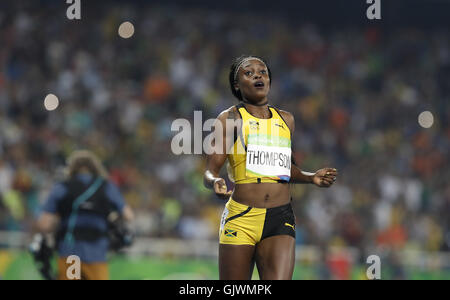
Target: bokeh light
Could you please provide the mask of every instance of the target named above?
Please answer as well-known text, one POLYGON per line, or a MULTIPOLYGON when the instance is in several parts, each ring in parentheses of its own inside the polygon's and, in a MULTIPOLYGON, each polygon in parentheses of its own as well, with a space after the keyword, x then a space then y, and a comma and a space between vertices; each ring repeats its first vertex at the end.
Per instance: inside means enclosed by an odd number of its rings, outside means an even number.
POLYGON ((134 26, 132 23, 127 21, 127 22, 122 23, 119 27, 118 32, 119 36, 125 39, 127 39, 133 36, 135 31, 134 26))
POLYGON ((56 110, 59 105, 59 101, 58 97, 53 94, 48 94, 45 98, 44 102, 44 106, 46 110, 51 111, 56 110))
POLYGON ((424 111, 418 115, 418 122, 421 127, 425 128, 429 128, 433 126, 434 120, 433 114, 429 111, 424 111))

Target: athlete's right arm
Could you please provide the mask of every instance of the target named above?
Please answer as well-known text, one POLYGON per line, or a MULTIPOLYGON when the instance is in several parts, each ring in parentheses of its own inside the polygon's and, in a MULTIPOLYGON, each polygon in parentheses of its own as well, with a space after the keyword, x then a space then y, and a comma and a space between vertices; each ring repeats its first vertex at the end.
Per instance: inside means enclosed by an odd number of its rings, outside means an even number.
MULTIPOLYGON (((217 196, 221 198, 228 198, 233 193, 230 191, 228 191, 225 180, 219 176, 220 171, 225 162, 227 158, 227 145, 231 145, 229 139, 233 139, 233 133, 230 134, 230 127, 227 131, 226 120, 229 118, 234 117, 234 112, 232 107, 220 113, 215 122, 215 130, 218 128, 222 128, 222 146, 220 150, 207 155, 206 169, 204 175, 204 186, 210 189, 213 189, 217 196)), ((215 142, 214 144, 211 146, 215 146, 215 142)))

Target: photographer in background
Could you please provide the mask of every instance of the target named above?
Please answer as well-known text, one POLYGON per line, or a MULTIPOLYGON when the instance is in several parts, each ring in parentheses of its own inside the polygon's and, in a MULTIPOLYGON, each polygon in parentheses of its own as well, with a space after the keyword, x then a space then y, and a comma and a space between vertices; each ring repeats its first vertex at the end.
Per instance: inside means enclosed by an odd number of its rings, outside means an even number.
MULTIPOLYGON (((132 236, 126 226, 133 218, 133 213, 131 209, 125 202, 117 187, 109 181, 107 172, 97 157, 88 150, 75 151, 68 159, 67 178, 64 182, 56 183, 43 207, 43 211, 37 222, 37 229, 42 234, 55 233, 55 248, 58 254, 58 279, 62 280, 67 279, 66 275, 67 269, 71 266, 66 263, 67 257, 74 255, 79 256, 81 263, 81 279, 92 280, 109 280, 109 274, 107 260, 107 252, 110 248, 117 250, 124 246, 130 245, 132 236)), ((36 261, 39 257, 39 247, 31 248, 36 261)), ((48 246, 45 239, 38 239, 44 247, 48 246)))

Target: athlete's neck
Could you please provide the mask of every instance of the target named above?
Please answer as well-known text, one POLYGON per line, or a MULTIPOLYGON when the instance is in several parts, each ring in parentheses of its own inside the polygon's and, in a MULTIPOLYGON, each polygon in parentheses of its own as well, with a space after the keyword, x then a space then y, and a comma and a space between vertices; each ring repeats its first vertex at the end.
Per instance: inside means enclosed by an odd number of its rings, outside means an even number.
POLYGON ((252 102, 245 98, 243 98, 242 101, 243 103, 254 106, 266 106, 268 103, 269 102, 267 98, 264 98, 257 102, 252 102))
POLYGON ((269 109, 268 108, 268 102, 263 103, 265 104, 260 105, 256 105, 252 103, 248 103, 244 102, 244 105, 246 109, 249 113, 255 117, 262 119, 267 119, 271 118, 271 114, 272 115, 269 109))

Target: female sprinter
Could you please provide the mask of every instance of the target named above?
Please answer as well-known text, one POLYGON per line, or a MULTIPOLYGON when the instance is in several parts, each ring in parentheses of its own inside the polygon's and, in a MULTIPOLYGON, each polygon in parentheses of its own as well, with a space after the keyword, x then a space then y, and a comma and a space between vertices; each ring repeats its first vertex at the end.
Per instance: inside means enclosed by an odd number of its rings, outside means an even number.
POLYGON ((324 168, 313 173, 303 172, 291 159, 291 146, 295 128, 294 118, 292 114, 269 105, 268 95, 271 83, 271 71, 262 59, 251 56, 241 56, 232 64, 229 79, 232 94, 241 102, 220 113, 216 121, 223 128, 222 151, 216 151, 207 156, 207 163, 204 179, 205 186, 212 189, 221 198, 228 198, 221 221, 219 253, 219 278, 223 280, 251 280, 255 261, 261 280, 292 279, 295 260, 295 218, 291 205, 289 183, 312 183, 320 187, 330 187, 336 179, 337 170, 333 168, 324 168), (219 173, 227 158, 229 162, 229 172, 235 183, 234 191, 229 192, 224 179, 219 177, 219 173), (230 121, 234 121, 234 130, 225 124, 230 121))

